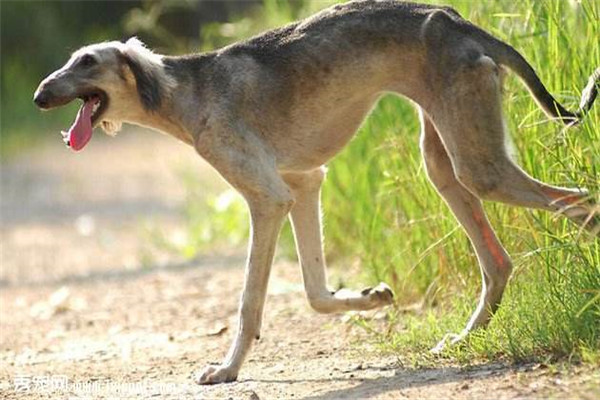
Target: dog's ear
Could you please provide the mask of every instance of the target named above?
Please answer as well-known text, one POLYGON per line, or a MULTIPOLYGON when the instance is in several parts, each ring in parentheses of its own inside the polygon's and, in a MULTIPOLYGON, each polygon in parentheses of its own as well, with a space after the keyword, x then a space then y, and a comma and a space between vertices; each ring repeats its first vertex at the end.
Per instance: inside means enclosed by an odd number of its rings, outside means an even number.
POLYGON ((127 41, 121 53, 122 59, 132 74, 135 79, 138 94, 143 107, 147 110, 152 111, 159 109, 163 100, 164 92, 162 85, 161 77, 164 72, 163 66, 157 55, 147 49, 143 43, 134 37, 127 41))
POLYGON ((141 48, 145 50, 148 50, 148 48, 145 43, 142 42, 138 37, 134 36, 131 36, 125 43, 125 45, 130 47, 141 48))

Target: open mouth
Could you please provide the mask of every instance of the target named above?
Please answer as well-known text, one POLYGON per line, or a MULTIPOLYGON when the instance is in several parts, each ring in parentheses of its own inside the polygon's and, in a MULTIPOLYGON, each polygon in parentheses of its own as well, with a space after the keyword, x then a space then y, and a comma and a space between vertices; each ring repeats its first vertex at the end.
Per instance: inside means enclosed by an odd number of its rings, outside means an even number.
POLYGON ((96 126, 99 120, 99 117, 103 114, 107 107, 108 103, 108 96, 103 91, 99 91, 88 95, 78 97, 83 100, 85 103, 89 101, 94 101, 94 106, 92 112, 91 119, 92 127, 96 126))
POLYGON ((67 132, 62 131, 63 140, 67 146, 76 151, 82 150, 92 137, 93 129, 101 119, 101 118, 108 106, 108 97, 104 91, 99 90, 87 93, 78 97, 84 102, 79 110, 75 120, 67 132))

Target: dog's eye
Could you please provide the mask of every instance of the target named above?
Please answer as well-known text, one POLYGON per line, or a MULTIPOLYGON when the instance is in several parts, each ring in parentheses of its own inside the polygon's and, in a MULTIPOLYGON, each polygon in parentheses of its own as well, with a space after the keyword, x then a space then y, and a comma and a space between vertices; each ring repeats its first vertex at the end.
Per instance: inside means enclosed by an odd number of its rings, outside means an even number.
POLYGON ((94 56, 93 56, 89 54, 86 54, 81 57, 79 64, 84 67, 90 67, 96 64, 97 62, 94 56))

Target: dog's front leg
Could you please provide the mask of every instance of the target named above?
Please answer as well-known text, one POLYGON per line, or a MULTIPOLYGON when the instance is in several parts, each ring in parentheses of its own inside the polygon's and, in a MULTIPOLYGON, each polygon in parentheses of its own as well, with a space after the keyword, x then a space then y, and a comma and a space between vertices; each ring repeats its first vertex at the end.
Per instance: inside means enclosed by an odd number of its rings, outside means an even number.
POLYGON ((240 306, 237 332, 228 354, 221 366, 208 366, 198 379, 198 383, 203 384, 226 382, 235 380, 244 359, 254 340, 259 338, 261 321, 267 286, 276 241, 284 215, 284 208, 271 205, 267 207, 255 207, 251 210, 252 232, 250 253, 246 269, 245 282, 240 306))
POLYGON ((322 238, 322 228, 320 206, 320 188, 325 175, 323 167, 315 170, 302 173, 284 173, 283 178, 293 191, 295 203, 291 211, 291 218, 306 292, 310 305, 317 311, 323 313, 331 313, 355 310, 369 310, 393 303, 393 294, 391 290, 386 284, 382 283, 372 288, 367 288, 359 292, 345 289, 334 292, 330 291, 327 285, 326 272, 322 238))
POLYGON ((197 149, 221 173, 223 177, 243 195, 249 205, 251 221, 251 234, 244 286, 240 304, 238 328, 233 342, 225 359, 220 366, 207 366, 196 381, 201 384, 210 384, 233 381, 237 378, 238 372, 254 340, 259 338, 268 280, 277 240, 283 221, 293 204, 293 199, 290 191, 275 169, 274 159, 250 133, 242 136, 221 134, 219 138, 213 141, 209 149, 197 149))

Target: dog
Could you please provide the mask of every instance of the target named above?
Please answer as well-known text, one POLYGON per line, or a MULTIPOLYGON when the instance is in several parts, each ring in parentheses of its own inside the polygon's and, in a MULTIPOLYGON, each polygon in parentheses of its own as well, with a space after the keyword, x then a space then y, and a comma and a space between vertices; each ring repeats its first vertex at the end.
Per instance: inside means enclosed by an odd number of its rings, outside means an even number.
POLYGON ((125 122, 163 131, 194 147, 247 201, 251 218, 251 235, 237 333, 223 364, 207 367, 196 379, 201 384, 234 381, 254 340, 259 338, 268 279, 279 232, 285 217, 290 214, 308 302, 316 311, 324 313, 372 309, 393 303, 393 293, 385 283, 359 292, 328 290, 321 228, 320 189, 325 176, 324 165, 348 143, 381 94, 391 92, 406 97, 418 107, 421 124, 421 148, 428 177, 464 229, 476 253, 483 277, 480 303, 460 335, 446 336, 435 349, 440 351, 447 342, 457 342, 475 328, 485 326, 498 307, 513 266, 485 214, 482 199, 559 212, 597 235, 600 229, 598 209, 584 190, 551 186, 530 177, 507 156, 501 106, 501 73, 505 66, 520 76, 543 111, 551 118, 570 126, 579 122, 592 105, 600 87, 600 67, 594 71, 583 93, 579 111, 567 111, 546 89, 529 63, 513 48, 462 18, 451 8, 390 1, 365 0, 332 6, 312 16, 213 52, 180 56, 165 56, 154 53, 137 39, 92 44, 74 52, 67 63, 42 81, 33 98, 41 109, 51 109, 81 98, 83 104, 72 127, 63 134, 67 146, 79 151, 91 140, 93 127, 100 126, 111 135, 125 122))

